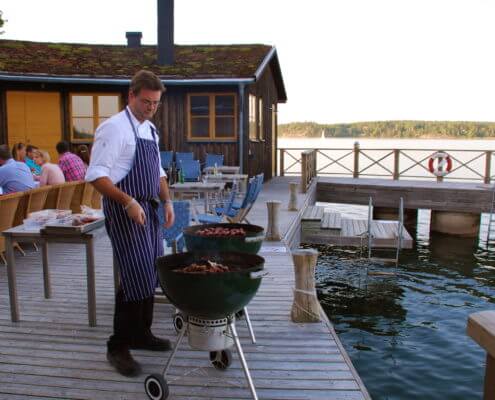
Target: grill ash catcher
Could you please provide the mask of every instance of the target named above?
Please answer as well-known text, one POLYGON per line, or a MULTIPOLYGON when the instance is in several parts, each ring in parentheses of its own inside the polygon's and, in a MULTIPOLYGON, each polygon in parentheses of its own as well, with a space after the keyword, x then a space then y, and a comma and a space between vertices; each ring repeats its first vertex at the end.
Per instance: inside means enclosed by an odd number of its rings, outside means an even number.
POLYGON ((161 288, 170 301, 179 311, 174 320, 174 324, 178 332, 178 337, 171 354, 161 374, 151 374, 145 380, 145 391, 151 400, 166 400, 170 392, 166 377, 185 335, 191 348, 208 352, 210 361, 215 369, 226 370, 232 362, 231 348, 235 346, 253 399, 258 399, 235 325, 236 313, 244 313, 253 343, 254 337, 246 307, 256 293, 266 272, 264 270, 264 259, 258 255, 230 251, 226 252, 208 253, 189 252, 170 255, 158 258, 156 264, 161 288), (212 262, 230 267, 229 272, 213 273, 185 273, 180 270, 194 263, 199 263, 212 262), (176 323, 179 316, 182 324, 176 323))

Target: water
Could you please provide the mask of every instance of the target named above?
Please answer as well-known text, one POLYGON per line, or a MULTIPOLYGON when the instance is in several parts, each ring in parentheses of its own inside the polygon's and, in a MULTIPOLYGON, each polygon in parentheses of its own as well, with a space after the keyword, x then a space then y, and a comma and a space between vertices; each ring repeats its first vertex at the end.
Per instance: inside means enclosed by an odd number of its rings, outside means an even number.
MULTIPOLYGON (((490 251, 477 239, 463 239, 441 235, 429 235, 429 210, 420 210, 418 221, 416 248, 402 252, 396 276, 387 277, 367 275, 366 271, 394 271, 395 267, 371 263, 360 258, 359 250, 323 246, 317 247, 320 252, 317 269, 317 289, 320 302, 335 327, 338 335, 369 392, 374 400, 445 399, 482 399, 485 353, 465 332, 468 315, 474 312, 494 308, 495 298, 495 248, 490 251)), ((331 204, 332 208, 337 209, 349 217, 366 217, 366 207, 331 204)), ((487 215, 482 218, 482 232, 486 231, 487 215)))
MULTIPOLYGON (((394 271, 395 267, 374 264, 360 258, 359 250, 315 245, 320 252, 317 269, 317 289, 320 302, 333 324, 347 352, 374 400, 436 399, 465 400, 482 398, 485 358, 485 352, 465 333, 468 314, 495 308, 495 248, 487 249, 484 242, 487 229, 487 214, 481 217, 480 239, 461 239, 449 236, 429 234, 430 210, 419 210, 415 249, 402 251, 396 276, 369 276, 366 271, 394 271)), ((469 155, 455 152, 464 149, 481 150, 495 150, 495 140, 373 139, 359 139, 361 148, 372 149, 426 149, 447 150, 464 163, 469 161, 469 155)), ((355 138, 332 139, 281 139, 277 146, 300 148, 352 148, 355 138)), ((345 217, 367 218, 367 207, 331 204, 332 208, 340 212, 345 217)), ((467 169, 459 169, 455 177, 480 180, 473 172, 467 169)), ((483 172, 483 158, 469 164, 474 170, 483 172)), ((337 158, 344 153, 335 150, 329 152, 330 157, 337 158)), ((374 156, 384 156, 380 151, 375 151, 374 156)), ((352 169, 351 157, 346 165, 352 169)), ((318 160, 319 169, 323 160, 318 160)))

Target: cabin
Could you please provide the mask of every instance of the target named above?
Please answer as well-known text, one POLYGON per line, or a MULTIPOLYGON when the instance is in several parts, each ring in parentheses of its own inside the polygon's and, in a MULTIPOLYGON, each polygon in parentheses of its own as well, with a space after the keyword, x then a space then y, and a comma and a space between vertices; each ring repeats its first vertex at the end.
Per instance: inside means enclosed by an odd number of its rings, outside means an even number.
POLYGON ((225 154, 225 165, 240 165, 242 172, 252 175, 264 172, 266 179, 276 175, 277 119, 277 104, 286 102, 287 98, 276 48, 262 44, 222 45, 174 45, 173 0, 158 0, 158 45, 141 45, 141 32, 126 32, 127 45, 106 45, 32 42, 13 40, 0 40, 0 143, 30 143, 50 151, 55 160, 55 144, 64 138, 74 146, 81 144, 91 145, 96 127, 104 120, 125 107, 129 83, 134 73, 141 69, 151 70, 160 77, 167 89, 154 119, 160 135, 162 150, 193 151, 196 158, 203 161, 206 153, 225 154))

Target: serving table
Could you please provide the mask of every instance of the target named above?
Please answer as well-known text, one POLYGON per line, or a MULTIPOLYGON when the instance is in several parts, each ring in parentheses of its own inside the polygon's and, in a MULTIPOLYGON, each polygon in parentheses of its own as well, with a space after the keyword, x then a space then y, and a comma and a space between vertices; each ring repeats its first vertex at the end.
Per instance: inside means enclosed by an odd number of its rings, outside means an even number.
MULTIPOLYGON (((106 234, 103 218, 93 225, 94 229, 87 231, 81 230, 67 232, 69 231, 43 228, 33 228, 22 225, 14 227, 2 232, 5 238, 9 295, 11 316, 12 323, 20 321, 20 316, 17 291, 16 276, 16 268, 13 243, 17 241, 37 243, 41 245, 44 289, 44 297, 47 299, 51 298, 51 292, 50 273, 48 259, 48 243, 53 242, 79 244, 84 244, 86 249, 87 289, 88 317, 89 326, 93 327, 96 326, 96 303, 95 270, 94 241, 106 234)), ((118 286, 118 276, 114 263, 114 277, 115 285, 118 286)))

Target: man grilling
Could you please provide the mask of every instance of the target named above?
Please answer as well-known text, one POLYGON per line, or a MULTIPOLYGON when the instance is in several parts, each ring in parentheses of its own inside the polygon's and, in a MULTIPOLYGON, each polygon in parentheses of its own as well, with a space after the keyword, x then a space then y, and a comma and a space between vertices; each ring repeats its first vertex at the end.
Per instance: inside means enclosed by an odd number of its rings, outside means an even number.
POLYGON ((140 372, 140 366, 130 354, 129 349, 144 349, 158 351, 170 350, 170 340, 157 338, 151 331, 153 316, 154 294, 158 281, 155 266, 155 259, 163 254, 163 244, 157 209, 164 201, 165 227, 170 227, 174 221, 174 214, 165 173, 161 167, 156 128, 150 121, 160 103, 161 96, 165 89, 159 78, 151 72, 142 70, 135 74, 131 82, 128 97, 128 105, 124 110, 105 121, 97 128, 89 167, 85 178, 103 195, 103 205, 106 227, 119 268, 120 284, 115 300, 114 331, 107 343, 107 360, 124 376, 137 376, 140 372))

